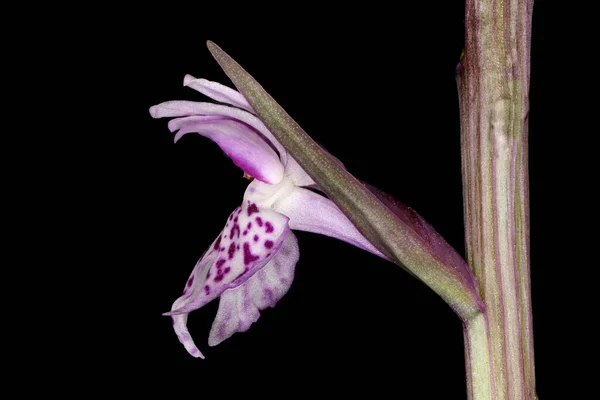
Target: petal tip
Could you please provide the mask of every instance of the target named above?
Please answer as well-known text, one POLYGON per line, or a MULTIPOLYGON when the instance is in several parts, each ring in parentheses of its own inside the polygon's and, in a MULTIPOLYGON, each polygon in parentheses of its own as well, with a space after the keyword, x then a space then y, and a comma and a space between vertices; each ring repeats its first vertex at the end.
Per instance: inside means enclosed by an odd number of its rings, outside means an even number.
POLYGON ((173 142, 176 143, 182 138, 180 137, 183 137, 185 133, 182 133, 180 130, 174 137, 173 142))
POLYGON ((211 347, 214 347, 221 343, 225 339, 221 338, 218 338, 215 336, 211 334, 210 333, 208 341, 208 345, 211 347))
POLYGON ((191 81, 195 80, 197 79, 193 76, 189 74, 186 74, 184 77, 183 85, 186 86, 188 86, 191 81))
POLYGON ((197 348, 193 348, 193 349, 189 351, 190 355, 191 355, 196 358, 205 359, 205 357, 197 348))
POLYGON ((171 317, 183 314, 188 314, 182 309, 176 309, 178 310, 173 310, 160 314, 163 316, 167 316, 171 317))

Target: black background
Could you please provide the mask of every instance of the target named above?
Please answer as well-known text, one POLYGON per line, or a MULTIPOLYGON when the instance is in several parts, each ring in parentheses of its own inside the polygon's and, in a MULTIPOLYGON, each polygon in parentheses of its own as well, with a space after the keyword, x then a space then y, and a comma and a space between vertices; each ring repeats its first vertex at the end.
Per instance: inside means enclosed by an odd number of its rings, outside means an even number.
MULTIPOLYGON (((91 167, 83 172, 70 163, 64 168, 76 180, 77 196, 70 202, 86 216, 74 224, 93 231, 76 249, 87 264, 81 273, 97 289, 92 296, 79 286, 68 296, 88 298, 83 304, 95 306, 77 313, 81 330, 75 337, 86 336, 86 351, 81 352, 83 379, 93 378, 93 388, 136 395, 164 393, 174 398, 180 391, 189 391, 199 398, 214 393, 228 395, 243 393, 269 398, 285 397, 291 394, 442 399, 465 399, 465 379, 461 323, 446 304, 425 286, 394 265, 334 239, 297 231, 301 254, 292 288, 275 308, 266 310, 248 332, 236 335, 214 348, 207 347, 208 333, 218 305, 216 301, 190 315, 189 328, 206 360, 191 358, 174 336, 169 318, 161 316, 179 295, 197 259, 220 231, 229 213, 240 203, 246 184, 240 171, 213 143, 196 135, 188 135, 175 145, 166 120, 152 120, 147 108, 166 100, 205 100, 201 94, 182 86, 185 73, 231 85, 205 47, 206 39, 213 40, 248 70, 309 134, 343 162, 352 174, 395 196, 427 219, 464 256, 458 101, 454 71, 464 44, 463 1, 446 1, 436 5, 418 1, 399 9, 347 5, 330 11, 317 7, 285 5, 263 10, 240 11, 229 5, 216 10, 201 3, 194 8, 141 10, 113 10, 76 49, 70 80, 80 87, 74 102, 86 112, 70 138, 78 144, 77 154, 70 154, 77 164, 91 167)), ((550 23, 558 11, 540 0, 534 9, 530 129, 531 239, 537 387, 541 399, 556 398, 557 388, 569 383, 555 378, 569 367, 555 362, 565 350, 559 345, 563 327, 555 319, 563 304, 554 287, 560 279, 567 286, 569 278, 559 271, 565 239, 557 233, 557 205, 566 204, 572 181, 560 177, 566 149, 560 135, 567 126, 559 75, 565 65, 554 62, 561 33, 550 23)), ((77 28, 64 38, 76 41, 77 28)), ((85 30, 86 18, 75 23, 85 30)))

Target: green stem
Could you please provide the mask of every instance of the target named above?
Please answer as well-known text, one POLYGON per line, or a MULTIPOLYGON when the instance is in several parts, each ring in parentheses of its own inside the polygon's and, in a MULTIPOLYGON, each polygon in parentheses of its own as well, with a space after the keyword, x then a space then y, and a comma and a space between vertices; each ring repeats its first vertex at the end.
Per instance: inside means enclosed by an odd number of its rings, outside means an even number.
POLYGON ((527 131, 532 0, 466 0, 466 49, 458 68, 458 80, 460 97, 461 129, 466 236, 468 261, 479 281, 481 296, 486 306, 486 318, 474 318, 466 322, 465 331, 469 398, 474 400, 535 399, 532 320, 529 270, 529 219, 528 200, 527 131), (486 384, 481 374, 487 374, 489 387, 486 391, 479 386, 486 384), (475 344, 487 347, 489 351, 474 350, 475 344))
POLYGON ((470 400, 475 399, 493 399, 494 388, 492 376, 492 369, 489 336, 489 326, 486 314, 480 314, 473 318, 466 324, 464 324, 465 356, 467 372, 467 390, 470 400))

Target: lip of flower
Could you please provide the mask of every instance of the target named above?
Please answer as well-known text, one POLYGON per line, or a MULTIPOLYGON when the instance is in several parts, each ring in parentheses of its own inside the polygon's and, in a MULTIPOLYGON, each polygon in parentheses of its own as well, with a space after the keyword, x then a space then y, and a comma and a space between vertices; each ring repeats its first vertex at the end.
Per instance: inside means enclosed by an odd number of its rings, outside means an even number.
POLYGON ((300 230, 327 235, 342 240, 387 259, 365 239, 331 200, 306 188, 314 186, 314 182, 287 153, 258 118, 242 95, 232 89, 214 82, 194 78, 187 75, 183 84, 227 105, 184 101, 169 101, 150 108, 151 117, 178 117, 168 123, 170 131, 176 131, 175 142, 189 132, 195 132, 212 140, 247 174, 255 178, 248 186, 242 204, 229 217, 222 232, 200 259, 187 282, 183 295, 175 301, 171 311, 164 314, 172 317, 175 331, 179 339, 192 356, 204 358, 194 343, 187 329, 187 314, 220 296, 219 308, 209 336, 209 345, 214 346, 237 332, 244 332, 258 319, 260 310, 274 306, 290 288, 299 254, 297 240, 291 230, 300 230))

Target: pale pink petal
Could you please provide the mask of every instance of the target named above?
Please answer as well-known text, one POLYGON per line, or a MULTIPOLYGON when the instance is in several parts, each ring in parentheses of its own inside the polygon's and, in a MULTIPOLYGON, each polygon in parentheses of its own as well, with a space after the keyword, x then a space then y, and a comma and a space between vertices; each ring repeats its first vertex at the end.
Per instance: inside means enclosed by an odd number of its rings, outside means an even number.
POLYGON ((249 125, 257 131, 273 145, 279 153, 283 163, 285 164, 287 153, 283 147, 266 127, 263 122, 254 115, 246 111, 237 108, 219 104, 201 102, 183 101, 168 101, 151 107, 149 111, 153 118, 174 117, 191 116, 195 115, 212 116, 220 116, 227 117, 238 120, 249 125))
POLYGON ((190 355, 195 357, 204 359, 204 356, 195 344, 188 330, 187 325, 188 314, 186 313, 172 316, 173 326, 176 334, 179 340, 183 345, 190 355))
POLYGON ((239 287, 226 290, 221 296, 217 315, 213 323, 209 337, 209 345, 214 346, 229 338, 236 332, 243 332, 249 329, 252 323, 256 322, 260 315, 260 311, 268 307, 274 307, 279 300, 287 293, 293 281, 295 266, 299 258, 299 250, 296 236, 290 233, 277 253, 264 267, 239 287))
MULTIPOLYGON (((193 299, 201 295, 203 285, 206 280, 206 275, 212 266, 217 255, 216 251, 206 251, 197 263, 186 283, 183 294, 180 298, 177 299, 173 305, 173 309, 180 308, 193 299)), ((187 323, 188 313, 172 316, 174 330, 179 340, 190 354, 195 357, 205 358, 195 344, 187 328, 187 323)), ((216 293, 211 297, 204 299, 208 302, 216 298, 218 294, 216 293)), ((212 250, 216 241, 212 243, 211 248, 212 250)))
POLYGON ((285 196, 281 196, 273 203, 272 208, 276 211, 282 213, 290 218, 289 224, 291 229, 311 232, 321 234, 339 239, 386 259, 388 259, 368 241, 332 201, 321 195, 313 192, 307 189, 295 187, 291 189, 285 196))
POLYGON ((246 110, 254 114, 254 111, 242 94, 231 88, 216 82, 205 80, 207 79, 198 79, 188 74, 184 78, 184 85, 198 91, 199 92, 216 101, 232 105, 246 110))
POLYGON ((235 164, 248 174, 263 182, 274 184, 280 182, 283 177, 284 169, 275 151, 260 137, 258 133, 244 123, 231 119, 212 116, 190 116, 192 117, 177 118, 170 121, 168 125, 171 132, 178 131, 175 137, 175 141, 179 140, 184 134, 195 132, 212 140, 230 157, 235 164))

